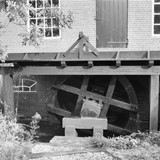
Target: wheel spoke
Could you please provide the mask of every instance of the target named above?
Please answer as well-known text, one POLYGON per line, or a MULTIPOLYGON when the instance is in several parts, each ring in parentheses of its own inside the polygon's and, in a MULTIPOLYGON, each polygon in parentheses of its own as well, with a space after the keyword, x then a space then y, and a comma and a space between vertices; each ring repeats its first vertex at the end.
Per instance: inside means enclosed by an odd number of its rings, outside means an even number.
MULTIPOLYGON (((115 76, 112 76, 108 89, 106 95, 107 98, 111 98, 114 92, 116 83, 117 80, 115 76)), ((106 117, 109 107, 110 104, 108 103, 104 103, 104 105, 100 115, 100 117, 106 117)))
POLYGON ((112 76, 109 86, 107 92, 106 97, 112 97, 112 96, 114 92, 117 79, 115 76, 112 76))
MULTIPOLYGON (((54 99, 54 103, 52 103, 56 108, 56 104, 53 104, 56 102, 57 98, 57 91, 60 90, 70 93, 71 93, 78 96, 73 115, 80 115, 83 99, 84 97, 88 97, 97 101, 102 101, 104 104, 102 110, 100 114, 100 117, 106 117, 107 115, 108 110, 110 106, 113 106, 129 111, 125 113, 128 114, 124 123, 126 122, 123 127, 117 126, 113 124, 118 124, 120 123, 108 124, 108 130, 121 134, 126 134, 131 133, 136 126, 136 120, 138 109, 138 103, 137 99, 136 94, 131 84, 125 76, 112 76, 108 87, 107 93, 104 96, 104 91, 103 94, 94 93, 94 91, 87 91, 87 89, 89 81, 90 76, 84 76, 82 81, 78 84, 82 83, 80 88, 73 87, 63 83, 66 81, 62 77, 60 80, 56 81, 54 85, 53 84, 55 98, 54 99), (120 100, 114 99, 113 96, 117 82, 118 80, 126 92, 127 93, 129 102, 124 102, 120 100)), ((60 110, 56 109, 56 113, 59 114, 64 114, 64 110, 60 110)), ((103 88, 104 87, 106 86, 102 84, 103 88)))
POLYGON ((124 102, 111 98, 109 100, 109 104, 115 106, 126 110, 131 111, 137 112, 137 107, 136 107, 131 104, 124 102))
MULTIPOLYGON (((80 115, 80 112, 82 107, 82 103, 84 96, 79 95, 77 101, 76 106, 74 112, 75 115, 80 115)), ((89 76, 84 76, 83 81, 81 87, 81 91, 86 91, 88 86, 89 78, 89 76)))
POLYGON ((99 95, 95 93, 88 91, 84 90, 83 92, 81 89, 73 87, 66 85, 53 85, 53 89, 54 88, 66 91, 67 92, 68 92, 81 96, 85 96, 83 97, 87 96, 91 98, 92 100, 92 98, 96 100, 101 100, 105 103, 109 102, 108 101, 108 100, 105 96, 99 95))
POLYGON ((127 130, 118 126, 112 125, 113 124, 108 124, 108 129, 107 127, 108 130, 118 134, 124 135, 129 134, 133 131, 127 130))

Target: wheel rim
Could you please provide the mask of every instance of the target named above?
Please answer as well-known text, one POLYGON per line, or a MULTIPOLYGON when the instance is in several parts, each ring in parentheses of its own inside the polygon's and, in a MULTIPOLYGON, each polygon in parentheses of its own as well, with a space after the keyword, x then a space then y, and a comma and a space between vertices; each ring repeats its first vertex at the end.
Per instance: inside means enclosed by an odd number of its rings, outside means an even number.
POLYGON ((81 109, 82 105, 82 101, 83 99, 86 95, 94 99, 100 99, 104 102, 104 106, 101 112, 99 117, 108 117, 109 111, 110 113, 110 109, 113 106, 120 109, 121 110, 126 110, 128 114, 128 120, 124 127, 120 126, 119 126, 113 123, 113 124, 109 122, 108 126, 108 130, 121 134, 131 133, 131 132, 135 131, 136 127, 138 108, 138 103, 136 94, 133 87, 132 86, 128 79, 124 76, 112 76, 109 83, 108 88, 104 95, 103 96, 99 94, 94 93, 88 90, 91 77, 89 76, 80 76, 77 78, 79 82, 76 84, 80 84, 78 87, 72 83, 73 82, 68 83, 70 79, 71 80, 75 82, 74 77, 69 77, 61 78, 61 82, 58 77, 55 85, 53 86, 54 90, 54 102, 53 102, 56 107, 65 108, 63 109, 70 110, 73 114, 74 115, 79 116, 80 114, 81 109), (125 91, 128 97, 128 102, 124 102, 120 100, 118 100, 113 97, 115 90, 117 82, 121 84, 121 85, 125 91), (63 100, 59 97, 63 97, 68 94, 72 95, 74 95, 74 106, 70 107, 70 106, 66 107, 62 107, 63 103, 59 102, 63 100))

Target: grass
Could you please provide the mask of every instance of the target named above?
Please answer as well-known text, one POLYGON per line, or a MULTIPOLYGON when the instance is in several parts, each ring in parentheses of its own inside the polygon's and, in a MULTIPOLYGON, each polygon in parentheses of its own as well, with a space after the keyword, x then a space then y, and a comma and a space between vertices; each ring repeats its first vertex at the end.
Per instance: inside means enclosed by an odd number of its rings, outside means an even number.
POLYGON ((114 160, 116 156, 116 159, 129 160, 159 160, 160 158, 160 133, 158 130, 157 132, 153 132, 149 133, 145 132, 132 133, 131 135, 114 137, 112 138, 106 138, 96 137, 92 139, 91 138, 91 143, 94 148, 105 148, 103 149, 107 151, 105 152, 113 156, 113 158, 114 160))

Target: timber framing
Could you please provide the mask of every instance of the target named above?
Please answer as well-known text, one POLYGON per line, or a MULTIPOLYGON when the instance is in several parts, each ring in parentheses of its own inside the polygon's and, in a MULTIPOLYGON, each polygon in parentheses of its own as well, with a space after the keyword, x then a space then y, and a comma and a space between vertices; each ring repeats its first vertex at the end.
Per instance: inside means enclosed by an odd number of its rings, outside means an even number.
POLYGON ((13 109, 14 105, 13 92, 13 83, 12 75, 146 75, 150 76, 150 112, 150 131, 154 130, 158 130, 158 123, 159 93, 159 86, 160 64, 160 51, 115 51, 99 52, 89 43, 89 39, 80 32, 78 40, 65 52, 61 53, 51 52, 53 53, 9 53, 5 63, 0 63, 0 74, 3 75, 5 82, 5 90, 4 95, 6 103, 10 106, 10 110, 14 112, 13 109))

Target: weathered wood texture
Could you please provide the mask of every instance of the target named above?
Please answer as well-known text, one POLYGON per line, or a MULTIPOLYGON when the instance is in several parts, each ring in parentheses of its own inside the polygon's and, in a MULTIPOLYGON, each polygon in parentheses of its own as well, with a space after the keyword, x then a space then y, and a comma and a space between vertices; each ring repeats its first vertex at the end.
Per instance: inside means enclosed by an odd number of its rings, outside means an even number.
POLYGON ((54 104, 48 104, 47 107, 47 111, 57 115, 59 115, 63 117, 69 117, 73 114, 72 113, 66 110, 59 108, 58 108, 54 106, 52 105, 54 104))
POLYGON ((63 128, 67 126, 72 126, 76 128, 83 129, 93 129, 95 127, 100 127, 104 129, 107 129, 107 119, 105 118, 93 118, 89 117, 81 118, 65 118, 67 117, 63 118, 63 128))
POLYGON ((71 93, 76 94, 80 96, 87 96, 96 100, 100 100, 104 102, 105 103, 109 103, 111 105, 117 106, 117 107, 125 109, 131 111, 135 111, 136 109, 135 107, 137 106, 132 106, 131 104, 124 102, 108 97, 94 93, 86 90, 82 90, 82 92, 80 89, 66 85, 54 85, 53 88, 54 88, 66 91, 71 93))
POLYGON ((149 130, 151 131, 158 130, 158 117, 159 101, 159 75, 152 75, 150 78, 150 123, 149 130))
MULTIPOLYGON (((117 80, 115 76, 114 75, 111 79, 108 89, 106 95, 106 97, 111 98, 112 98, 113 93, 114 93, 116 82, 117 80)), ((105 103, 102 110, 100 117, 106 117, 109 107, 110 103, 105 103)))
MULTIPOLYGON (((84 97, 84 95, 82 96, 83 95, 79 95, 77 101, 74 113, 76 114, 74 115, 80 115, 80 113, 83 101, 84 97)), ((89 76, 85 76, 83 79, 83 81, 81 87, 81 91, 83 91, 87 90, 89 80, 89 76)))
POLYGON ((76 134, 76 129, 93 129, 93 136, 96 136, 98 134, 99 136, 103 136, 103 130, 106 130, 107 129, 107 125, 108 125, 107 119, 103 118, 104 119, 100 118, 94 118, 87 117, 83 118, 63 118, 63 128, 65 128, 65 136, 70 136, 74 137, 78 136, 76 134))
MULTIPOLYGON (((122 130, 126 130, 126 132, 131 132, 136 130, 137 118, 138 107, 138 103, 136 95, 134 89, 131 84, 125 77, 126 76, 112 76, 106 95, 102 95, 95 93, 94 92, 94 91, 87 90, 88 78, 88 76, 84 76, 86 77, 82 80, 82 86, 77 88, 78 87, 73 87, 65 84, 61 84, 53 85, 53 90, 55 87, 55 90, 61 90, 69 93, 70 94, 71 93, 75 95, 78 95, 78 100, 82 101, 83 100, 79 98, 82 97, 87 97, 94 100, 103 102, 104 106, 103 106, 101 111, 100 112, 100 117, 102 118, 107 117, 107 113, 109 106, 115 106, 120 109, 123 109, 129 111, 128 114, 129 116, 127 121, 126 119, 126 126, 122 128, 123 127, 117 127, 116 125, 114 130, 113 127, 115 125, 111 125, 109 128, 109 130, 117 131, 119 133, 122 131, 123 134, 125 132, 122 130), (126 92, 127 93, 129 102, 125 102, 120 100, 114 99, 116 98, 111 96, 113 95, 115 89, 116 83, 118 80, 126 92)), ((82 110, 81 109, 81 105, 79 105, 78 111, 82 110)), ((79 114, 76 114, 76 116, 79 116, 79 114)), ((74 114, 76 113, 74 109, 74 114)))
POLYGON ((3 90, 3 94, 4 100, 3 99, 5 106, 4 111, 6 115, 8 115, 12 117, 13 119, 14 115, 14 111, 15 113, 14 108, 14 102, 13 87, 13 77, 11 75, 7 74, 6 74, 4 75, 3 76, 3 88, 4 86, 3 90))
POLYGON ((127 24, 128 20, 128 1, 126 0, 97 0, 96 3, 97 8, 96 12, 97 36, 97 47, 126 47, 127 45, 127 32, 128 28, 127 24))
POLYGON ((14 72, 15 75, 151 75, 160 74, 160 67, 158 66, 149 67, 149 68, 146 66, 123 66, 116 68, 118 67, 112 66, 96 66, 89 68, 88 67, 86 68, 83 66, 67 66, 66 68, 62 68, 64 69, 54 66, 46 66, 26 66, 28 67, 23 67, 22 70, 16 70, 12 71, 11 69, 11 72, 14 72))
POLYGON ((51 157, 52 158, 53 157, 60 156, 69 155, 78 154, 82 154, 90 152, 94 153, 92 152, 103 152, 104 150, 105 149, 94 148, 96 149, 92 149, 78 150, 68 151, 54 152, 47 152, 37 153, 33 153, 28 156, 29 159, 38 159, 44 157, 45 157, 45 160, 48 156, 48 158, 51 157))

